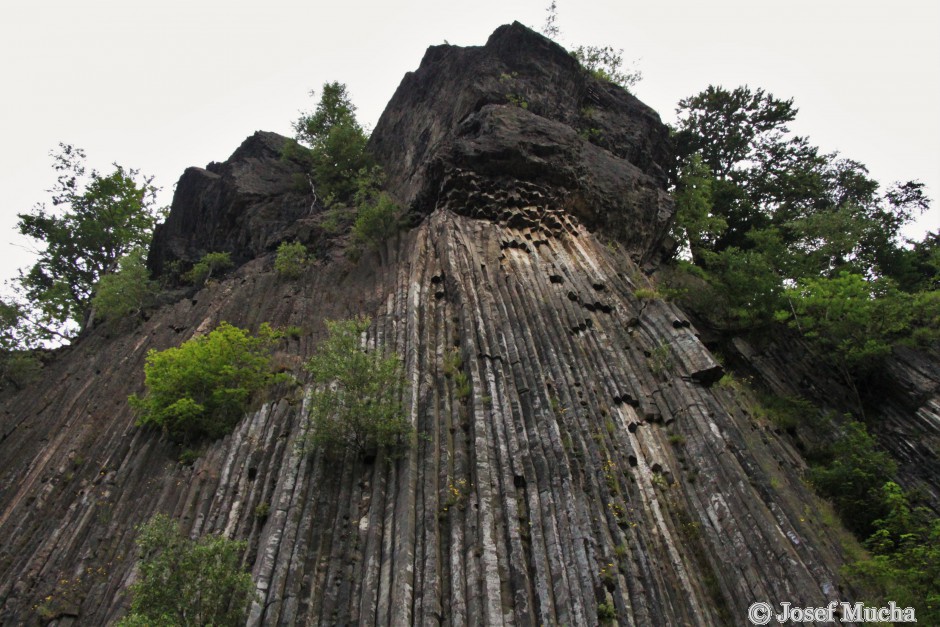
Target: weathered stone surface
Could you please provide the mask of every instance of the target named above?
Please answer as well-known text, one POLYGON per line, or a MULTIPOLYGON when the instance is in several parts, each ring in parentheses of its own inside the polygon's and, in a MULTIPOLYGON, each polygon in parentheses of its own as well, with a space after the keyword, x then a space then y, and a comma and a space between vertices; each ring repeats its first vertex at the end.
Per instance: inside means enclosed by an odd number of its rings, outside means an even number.
POLYGON ((431 48, 420 70, 405 79, 372 143, 391 174, 397 194, 425 216, 416 227, 354 263, 339 254, 317 261, 298 280, 280 280, 271 269, 271 246, 306 208, 287 188, 291 165, 279 161, 276 136, 256 134, 226 163, 190 173, 150 259, 187 259, 225 247, 249 260, 230 276, 184 299, 164 304, 133 330, 116 334, 99 327, 51 361, 41 384, 0 400, 0 624, 41 624, 39 607, 65 624, 107 625, 127 611, 126 586, 134 580, 134 526, 159 511, 170 513, 192 534, 219 533, 249 541, 244 557, 261 596, 248 621, 250 625, 339 624, 596 624, 600 606, 612 606, 621 625, 744 624, 748 605, 758 599, 814 607, 851 596, 837 582, 841 555, 835 532, 819 520, 796 452, 769 429, 757 424, 731 392, 711 384, 721 371, 681 312, 667 303, 636 298, 636 289, 649 286, 633 258, 643 259, 659 244, 661 212, 669 212, 659 171, 666 158, 665 130, 650 111, 623 92, 590 82, 555 45, 515 24, 498 30, 484 49, 431 48), (288 366, 309 358, 324 333, 323 321, 362 313, 373 318, 366 342, 401 355, 407 384, 402 401, 419 436, 404 456, 330 461, 300 449, 306 429, 304 395, 289 387, 273 390, 227 437, 208 446, 192 467, 175 462, 180 452, 156 433, 135 428, 126 397, 141 390, 146 352, 174 346, 224 320, 240 326, 298 325, 304 333, 279 347, 288 366), (582 140, 575 131, 581 103, 593 89, 613 103, 604 120, 623 120, 622 140, 608 149, 582 140), (518 73, 529 110, 489 100, 505 70, 518 73), (611 211, 639 226, 618 245, 597 237, 611 211), (444 365, 456 349, 471 387, 463 393, 444 365), (629 200, 605 197, 626 185, 629 200), (261 503, 271 508, 263 520, 253 514, 261 503), (436 105, 448 93, 456 102, 436 105))
MULTIPOLYGON (((891 454, 899 466, 895 480, 907 490, 912 490, 922 497, 924 503, 940 513, 940 367, 936 356, 907 347, 896 347, 885 363, 884 369, 872 378, 871 387, 854 390, 840 377, 832 375, 832 369, 802 341, 793 335, 781 333, 771 342, 767 342, 759 348, 738 337, 730 344, 738 360, 751 368, 765 386, 782 396, 807 398, 819 406, 835 412, 861 413, 859 402, 863 404, 868 429, 877 439, 880 446, 891 454)), ((798 429, 793 435, 799 444, 806 436, 798 429)))
POLYGON ((654 112, 624 90, 590 76, 562 47, 516 23, 498 28, 483 47, 462 48, 450 45, 430 47, 419 69, 405 77, 376 126, 369 145, 387 171, 391 187, 400 199, 420 213, 430 213, 446 195, 469 184, 471 192, 485 195, 492 186, 510 190, 521 184, 532 184, 540 191, 537 197, 522 195, 517 202, 544 206, 546 202, 577 216, 589 228, 605 228, 609 236, 622 240, 635 258, 642 260, 652 258, 666 232, 674 207, 664 190, 671 149, 667 130, 654 112))
POLYGON ((191 264, 210 252, 228 252, 236 262, 243 262, 271 249, 280 242, 297 235, 297 222, 311 214, 311 199, 308 194, 295 191, 297 175, 303 180, 306 175, 301 167, 293 161, 281 158, 281 152, 288 139, 274 133, 260 131, 249 137, 224 163, 213 163, 204 168, 189 167, 177 183, 170 215, 156 230, 148 260, 149 267, 158 275, 163 273, 165 266, 174 261, 191 264))

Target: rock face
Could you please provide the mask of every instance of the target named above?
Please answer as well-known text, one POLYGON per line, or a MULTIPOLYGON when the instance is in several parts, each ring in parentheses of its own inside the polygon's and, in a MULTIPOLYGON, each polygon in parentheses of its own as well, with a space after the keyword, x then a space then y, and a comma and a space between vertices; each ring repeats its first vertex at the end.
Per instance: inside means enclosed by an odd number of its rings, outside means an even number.
POLYGON ((186 208, 171 211, 165 222, 156 228, 147 264, 155 274, 161 275, 170 263, 177 262, 190 265, 209 252, 229 252, 235 261, 245 261, 271 250, 279 243, 296 235, 297 224, 311 214, 311 202, 303 193, 295 191, 297 177, 304 177, 303 171, 294 161, 280 157, 287 139, 274 133, 258 132, 246 139, 225 163, 210 163, 205 169, 189 167, 177 183, 172 207, 186 208))
POLYGON ((317 238, 315 227, 304 227, 311 200, 288 190, 292 166, 281 161, 277 136, 256 133, 226 163, 184 173, 170 216, 150 251, 152 267, 226 249, 245 261, 231 277, 157 309, 132 330, 96 329, 48 365, 42 385, 2 399, 0 447, 0 624, 107 624, 125 613, 134 564, 134 526, 160 511, 172 514, 191 534, 218 533, 249 541, 244 558, 260 593, 248 624, 515 624, 594 624, 613 616, 623 625, 743 625, 749 604, 760 599, 816 607, 850 596, 839 588, 840 547, 834 530, 821 522, 816 501, 802 483, 799 455, 745 410, 731 390, 713 385, 722 372, 680 310, 636 291, 649 285, 639 267, 659 246, 671 212, 662 172, 670 157, 666 131, 653 112, 624 92, 586 76, 558 46, 516 24, 498 29, 483 48, 431 47, 417 72, 407 75, 375 131, 372 147, 389 173, 392 190, 421 220, 417 226, 354 264, 339 255, 316 262, 299 280, 278 279, 269 251, 286 237, 317 238), (191 467, 175 462, 180 452, 156 433, 135 428, 126 397, 141 390, 146 350, 171 347, 224 321, 256 329, 263 321, 305 329, 280 347, 291 364, 310 357, 323 334, 323 319, 371 314, 367 344, 399 354, 408 383, 403 402, 419 436, 403 456, 333 461, 303 450, 306 407, 295 389, 276 389, 224 439, 210 444, 191 467), (471 389, 461 390, 445 365, 458 355, 471 389), (587 118, 599 134, 581 134, 587 118))
POLYGON ((672 152, 667 130, 653 111, 625 91, 584 72, 575 59, 555 43, 516 23, 498 28, 484 47, 466 48, 445 45, 429 48, 419 70, 406 76, 376 126, 370 146, 386 168, 392 191, 421 214, 445 207, 469 216, 505 221, 513 209, 549 207, 575 216, 590 229, 602 229, 623 242, 634 258, 646 262, 660 245, 674 209, 664 189, 672 152))

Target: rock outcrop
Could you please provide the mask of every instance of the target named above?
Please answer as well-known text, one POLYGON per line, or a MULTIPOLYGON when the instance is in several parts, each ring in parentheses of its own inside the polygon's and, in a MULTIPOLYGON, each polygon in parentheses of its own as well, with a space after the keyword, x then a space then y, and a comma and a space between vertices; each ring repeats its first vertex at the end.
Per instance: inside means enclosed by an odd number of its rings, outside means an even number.
POLYGON ((668 132, 655 113, 629 93, 587 73, 562 47, 516 23, 498 28, 483 47, 462 48, 449 45, 430 47, 418 71, 407 74, 376 126, 369 144, 388 173, 390 190, 417 212, 426 214, 445 206, 474 217, 506 220, 512 209, 549 207, 570 214, 591 230, 604 230, 624 244, 634 258, 642 262, 654 258, 674 209, 665 188, 671 150, 668 132))
POLYGON ((190 266, 208 252, 228 252, 236 262, 243 262, 274 249, 280 242, 298 236, 298 226, 312 214, 311 201, 306 193, 297 191, 297 178, 304 182, 306 174, 296 162, 282 156, 285 146, 290 140, 274 133, 258 131, 250 137, 223 163, 211 163, 205 168, 190 167, 184 172, 175 189, 173 206, 186 209, 172 211, 155 232, 147 264, 156 275, 163 274, 168 265, 176 262, 190 266))
POLYGON ((49 363, 42 384, 3 399, 0 427, 0 623, 105 625, 127 611, 127 585, 134 580, 134 526, 158 512, 170 513, 192 534, 219 533, 249 541, 244 558, 260 592, 248 624, 547 624, 591 625, 613 615, 622 625, 744 624, 750 603, 759 600, 817 607, 849 596, 838 584, 842 549, 801 478, 802 461, 789 445, 748 413, 731 389, 714 385, 722 371, 681 311, 636 289, 649 286, 641 268, 659 247, 672 211, 663 175, 670 154, 666 130, 653 112, 625 92, 587 76, 557 45, 516 24, 498 29, 484 48, 433 47, 415 73, 407 75, 373 134, 372 147, 388 172, 392 191, 421 221, 416 227, 354 263, 337 254, 320 259, 295 281, 275 276, 270 250, 282 239, 319 237, 307 223, 310 199, 290 191, 291 165, 280 158, 280 137, 258 133, 223 164, 187 171, 151 253, 152 267, 224 249, 245 261, 232 276, 153 311, 133 330, 97 329, 49 363), (288 388, 275 390, 225 438, 207 446, 193 465, 178 464, 179 450, 153 432, 136 428, 126 397, 141 390, 146 351, 172 346, 223 321, 255 329, 263 322, 300 326, 305 332, 280 346, 293 364, 309 357, 324 334, 323 319, 371 314, 367 343, 400 355, 408 384, 403 401, 418 436, 404 455, 364 460, 351 454, 339 464, 299 447, 307 430, 304 396, 288 388), (458 354, 471 389, 460 390, 444 364, 458 354))

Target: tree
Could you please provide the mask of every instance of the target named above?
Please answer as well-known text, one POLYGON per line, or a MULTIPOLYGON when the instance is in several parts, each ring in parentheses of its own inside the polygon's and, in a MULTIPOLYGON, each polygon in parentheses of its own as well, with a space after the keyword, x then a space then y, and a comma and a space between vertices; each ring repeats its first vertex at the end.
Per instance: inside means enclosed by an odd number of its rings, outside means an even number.
MULTIPOLYGON (((774 312, 781 310, 780 294, 796 285, 813 288, 788 292, 788 314, 822 284, 811 282, 830 278, 837 282, 843 272, 870 283, 886 277, 897 277, 899 284, 928 286, 917 272, 924 269, 933 277, 931 244, 926 240, 916 252, 903 246, 900 229, 930 204, 917 181, 898 184, 882 192, 863 164, 832 154, 823 154, 805 138, 791 135, 787 126, 798 114, 792 99, 782 100, 762 90, 741 87, 731 90, 710 85, 706 90, 679 103, 680 124, 676 134, 679 156, 675 178, 676 224, 673 231, 681 245, 687 245, 693 262, 702 269, 726 306, 722 322, 737 328, 769 324, 774 312)), ((912 330, 892 334, 889 342, 881 335, 863 351, 857 342, 842 345, 860 355, 887 350, 912 330)), ((878 307, 901 302, 898 298, 878 298, 878 307)), ((860 364, 849 352, 833 352, 830 345, 826 354, 846 357, 860 364)), ((813 335, 814 341, 824 342, 825 333, 813 335)), ((864 316, 876 313, 866 306, 864 316)), ((873 283, 869 291, 882 289, 873 283)))
POLYGON ((151 279, 145 261, 143 249, 136 249, 119 260, 116 272, 102 276, 98 283, 92 302, 94 317, 108 322, 139 313, 143 308, 151 303, 157 292, 157 283, 151 279))
POLYGON ((365 456, 379 448, 397 445, 413 431, 403 411, 399 399, 403 383, 399 359, 395 356, 384 357, 379 350, 367 350, 362 346, 361 337, 369 327, 370 321, 367 317, 357 319, 326 322, 329 335, 306 366, 316 386, 311 396, 311 429, 310 444, 324 448, 328 453, 337 454, 349 449, 365 456))
POLYGON ((271 353, 278 334, 265 323, 255 336, 242 329, 223 322, 209 334, 196 337, 185 342, 181 346, 161 351, 150 350, 146 358, 145 371, 146 394, 143 398, 133 395, 128 399, 140 415, 137 424, 141 426, 154 426, 163 430, 173 440, 186 443, 206 439, 217 439, 230 432, 244 414, 253 395, 267 386, 286 377, 272 374, 271 353))
POLYGON ((85 152, 67 144, 60 144, 60 152, 54 156, 54 168, 58 173, 57 184, 51 189, 53 209, 38 204, 30 213, 19 214, 18 231, 43 243, 37 261, 29 271, 21 274, 18 282, 24 299, 32 313, 30 321, 42 337, 68 339, 74 334, 75 327, 84 328, 89 322, 89 306, 97 283, 103 276, 116 270, 120 259, 134 249, 149 245, 153 229, 161 213, 154 208, 156 189, 152 184, 152 178, 141 176, 138 170, 124 168, 116 164, 112 173, 105 175, 95 170, 88 172, 84 164, 85 152))
POLYGON ((23 336, 23 332, 30 329, 23 324, 24 312, 17 304, 0 299, 0 391, 9 386, 20 389, 37 378, 43 365, 33 350, 22 348, 30 343, 30 338, 23 336))
POLYGON ((675 240, 688 245, 689 253, 693 260, 700 258, 703 250, 713 248, 715 240, 723 233, 727 225, 724 218, 713 213, 712 208, 713 203, 712 198, 714 181, 700 154, 696 153, 682 165, 673 195, 676 207, 676 217, 673 227, 672 234, 675 240))
POLYGON ((241 568, 241 558, 247 544, 211 534, 193 541, 183 535, 177 522, 160 513, 139 528, 137 543, 140 554, 137 580, 131 587, 132 598, 131 614, 117 624, 121 627, 131 627, 139 625, 189 627, 213 626, 218 627, 244 625, 250 603, 256 595, 251 575, 241 568))
POLYGON ((545 11, 548 13, 541 32, 547 37, 554 40, 558 38, 560 31, 557 22, 557 4, 555 0, 552 1, 545 11))
POLYGON ((680 157, 687 157, 697 153, 701 154, 705 163, 718 179, 729 179, 740 165, 748 161, 757 152, 758 146, 771 143, 788 131, 786 124, 794 119, 798 111, 793 106, 793 100, 780 100, 760 89, 753 91, 745 85, 730 91, 722 87, 709 85, 705 91, 680 101, 677 110, 680 117, 677 138, 680 157))
POLYGON ((372 159, 365 149, 368 138, 355 116, 356 107, 351 100, 345 84, 334 81, 323 85, 321 98, 314 113, 303 113, 294 125, 297 140, 309 146, 311 167, 320 196, 328 201, 345 202, 352 198, 357 186, 356 179, 361 169, 370 167, 372 159))
POLYGON ((848 528, 865 538, 872 533, 875 520, 881 518, 886 509, 879 496, 879 491, 897 469, 889 454, 876 449, 875 441, 862 423, 850 421, 844 427, 844 433, 831 447, 829 461, 825 464, 812 467, 809 472, 809 479, 820 494, 830 498, 848 528))

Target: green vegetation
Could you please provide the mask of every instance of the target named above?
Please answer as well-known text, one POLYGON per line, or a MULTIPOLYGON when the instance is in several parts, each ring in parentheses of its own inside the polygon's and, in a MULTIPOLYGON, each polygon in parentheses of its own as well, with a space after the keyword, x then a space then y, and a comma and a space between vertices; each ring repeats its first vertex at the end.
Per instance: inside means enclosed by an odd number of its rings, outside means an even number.
POLYGON ((310 147, 307 157, 317 188, 316 192, 328 205, 334 202, 345 203, 352 199, 357 190, 357 179, 359 172, 372 166, 372 159, 365 149, 368 137, 354 116, 356 108, 347 92, 346 85, 338 82, 323 84, 321 98, 314 113, 304 113, 294 124, 297 140, 310 147))
POLYGON ((143 626, 157 627, 214 626, 218 627, 244 625, 255 592, 251 576, 241 568, 241 558, 247 544, 212 535, 192 540, 182 534, 178 523, 159 513, 139 528, 137 543, 140 555, 138 563, 138 579, 131 587, 132 598, 130 614, 117 624, 122 627, 143 626))
POLYGON ((811 468, 807 477, 820 494, 830 499, 846 526, 862 538, 866 537, 873 532, 874 521, 882 516, 883 510, 879 492, 897 469, 890 456, 876 448, 875 441, 862 423, 850 421, 843 426, 843 433, 830 446, 815 452, 814 457, 824 460, 811 468))
POLYGON ((277 274, 288 279, 295 279, 301 277, 308 262, 308 257, 306 248, 301 242, 282 242, 277 249, 274 267, 277 274))
POLYGON ((147 246, 160 213, 154 206, 156 190, 151 178, 143 177, 137 171, 114 164, 114 171, 106 175, 86 168, 84 151, 62 143, 59 152, 52 154, 58 178, 51 191, 52 209, 40 204, 28 213, 18 214, 18 232, 34 239, 41 248, 36 263, 26 272, 22 271, 11 286, 16 296, 5 304, 17 309, 15 332, 18 346, 34 346, 44 341, 67 342, 90 323, 89 311, 98 283, 104 276, 117 270, 119 260, 134 250, 147 246))
POLYGON ((879 449, 863 423, 845 416, 838 425, 832 415, 823 412, 804 399, 780 397, 767 393, 755 393, 745 382, 726 375, 719 386, 733 392, 755 417, 768 420, 782 427, 804 432, 801 439, 805 444, 804 456, 811 465, 806 478, 820 495, 830 500, 844 526, 865 542, 870 554, 846 548, 847 565, 843 569, 843 575, 869 605, 882 606, 893 600, 901 607, 914 607, 919 621, 934 625, 940 618, 940 519, 927 508, 915 506, 916 496, 904 491, 890 479, 896 471, 896 465, 889 455, 879 449))
POLYGON ((590 73, 596 78, 610 82, 626 89, 635 85, 642 79, 642 73, 636 69, 624 70, 623 65, 623 50, 607 46, 600 47, 579 45, 571 51, 572 56, 590 73))
MULTIPOLYGON (((569 52, 590 74, 597 78, 620 86, 625 89, 633 86, 642 79, 642 73, 637 69, 625 70, 623 66, 623 49, 615 49, 610 46, 587 46, 579 45, 569 52)), ((546 9, 547 14, 545 22, 541 30, 542 34, 551 39, 558 40, 561 32, 558 24, 557 3, 553 0, 546 9)))
POLYGON ((151 279, 145 264, 144 252, 141 248, 130 253, 118 261, 117 272, 103 276, 99 282, 92 302, 94 317, 106 321, 117 320, 138 313, 153 301, 158 289, 157 283, 151 279))
POLYGON ((367 317, 349 320, 327 321, 328 336, 306 367, 311 374, 316 387, 311 396, 311 431, 308 443, 315 447, 321 447, 331 454, 339 454, 350 449, 363 456, 373 454, 377 449, 394 447, 405 443, 413 431, 399 400, 404 383, 398 356, 385 357, 378 349, 368 350, 362 344, 362 337, 371 323, 367 317))
POLYGON ((359 248, 378 249, 382 243, 400 231, 404 226, 402 209, 392 199, 388 194, 378 190, 384 177, 378 167, 367 173, 363 173, 358 182, 358 188, 355 198, 358 209, 352 228, 353 245, 359 248))
POLYGON ((223 275, 228 271, 234 267, 234 265, 228 252, 211 252, 205 254, 192 268, 184 277, 186 279, 193 284, 200 287, 206 285, 211 278, 223 275))
POLYGON ((22 339, 20 334, 23 327, 21 321, 23 314, 21 309, 17 305, 7 303, 0 299, 0 391, 9 386, 20 389, 37 378, 41 370, 42 365, 35 351, 22 348, 22 339))
POLYGON ((854 585, 869 592, 867 603, 882 606, 893 600, 900 607, 915 607, 918 622, 924 624, 940 624, 940 520, 927 509, 912 506, 909 498, 896 483, 888 482, 882 487, 879 500, 885 515, 873 522, 874 531, 866 543, 872 555, 846 566, 842 572, 854 585))
POLYGON ((145 363, 146 394, 143 398, 133 395, 129 399, 133 407, 141 413, 137 425, 161 428, 173 440, 185 443, 206 439, 216 439, 230 432, 244 414, 253 395, 273 383, 285 377, 271 373, 271 353, 277 334, 266 323, 255 336, 246 331, 223 322, 209 334, 191 339, 179 346, 162 351, 150 350, 145 363))
POLYGON ((898 183, 883 192, 862 164, 833 154, 823 154, 804 137, 791 135, 788 125, 798 114, 792 100, 781 100, 762 90, 743 87, 732 90, 713 86, 679 103, 680 121, 675 135, 681 159, 674 182, 677 218, 672 234, 680 243, 680 254, 691 261, 709 294, 683 302, 719 329, 752 330, 784 322, 805 336, 848 379, 863 381, 898 342, 934 342, 940 334, 940 297, 934 290, 940 277, 938 237, 932 234, 919 243, 903 241, 900 229, 930 205, 919 182, 898 183))
POLYGON ((669 345, 664 340, 651 351, 647 359, 648 365, 650 369, 656 376, 661 378, 675 371, 675 366, 669 345))

